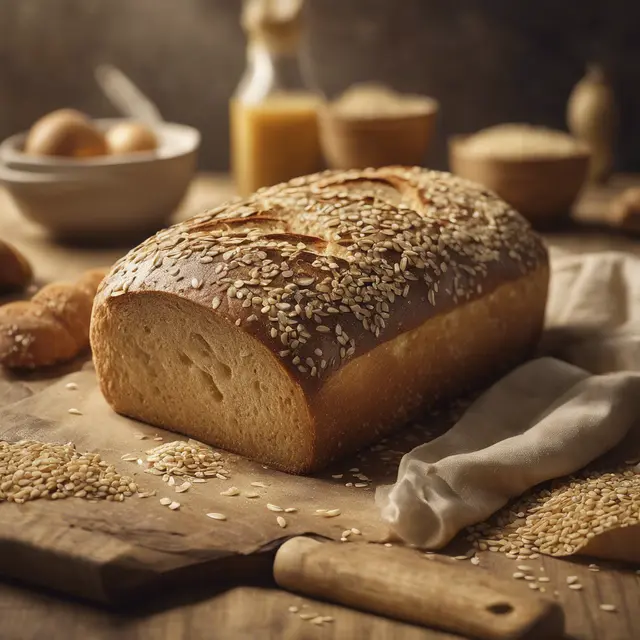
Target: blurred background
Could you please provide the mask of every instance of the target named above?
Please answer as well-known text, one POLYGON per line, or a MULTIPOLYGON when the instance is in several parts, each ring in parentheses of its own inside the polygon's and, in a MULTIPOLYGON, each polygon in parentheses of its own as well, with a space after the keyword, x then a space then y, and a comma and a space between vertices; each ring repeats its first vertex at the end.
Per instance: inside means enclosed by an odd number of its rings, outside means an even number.
MULTIPOLYGON (((504 121, 523 121, 564 129, 568 94, 583 74, 588 60, 598 60, 609 70, 616 97, 620 124, 616 136, 615 167, 622 171, 640 170, 640 145, 633 144, 640 136, 640 3, 636 0, 456 0, 308 0, 309 40, 316 78, 322 90, 330 97, 354 82, 375 79, 401 90, 433 95, 441 104, 436 134, 429 151, 428 165, 446 168, 446 138, 453 133, 471 132, 504 121)), ((229 102, 245 66, 246 39, 240 27, 241 0, 0 0, 0 139, 29 128, 38 117, 59 107, 72 106, 98 118, 118 115, 97 86, 93 75, 96 65, 107 62, 117 65, 157 104, 166 120, 192 125, 203 133, 198 167, 222 172, 229 168, 229 102)))

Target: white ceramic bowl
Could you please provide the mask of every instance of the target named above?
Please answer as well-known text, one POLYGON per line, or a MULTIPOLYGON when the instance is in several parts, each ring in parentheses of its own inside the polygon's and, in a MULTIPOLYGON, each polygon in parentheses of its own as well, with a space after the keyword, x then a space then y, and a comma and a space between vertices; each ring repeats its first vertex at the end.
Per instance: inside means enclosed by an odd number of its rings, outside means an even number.
MULTIPOLYGON (((150 233, 163 225, 179 205, 195 172, 200 135, 197 130, 184 125, 161 123, 153 127, 160 144, 156 150, 119 156, 103 156, 86 159, 29 156, 21 152, 26 134, 15 135, 0 144, 0 182, 5 186, 23 215, 48 229, 54 236, 66 239, 112 241, 150 233)), ((96 120, 98 127, 106 129, 122 119, 96 120)))

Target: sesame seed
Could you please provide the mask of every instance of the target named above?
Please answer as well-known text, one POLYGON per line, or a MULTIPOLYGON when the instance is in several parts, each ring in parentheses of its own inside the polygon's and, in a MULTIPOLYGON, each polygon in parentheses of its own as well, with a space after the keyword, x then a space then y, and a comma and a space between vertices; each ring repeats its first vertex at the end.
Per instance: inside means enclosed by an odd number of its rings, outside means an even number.
POLYGON ((212 512, 206 514, 209 518, 220 521, 224 521, 228 519, 227 518, 224 514, 216 512, 212 512))
POLYGON ((318 614, 315 612, 305 612, 299 614, 300 619, 305 620, 310 620, 314 619, 318 617, 318 614))
POLYGON ((287 526, 287 522, 285 518, 281 516, 277 516, 276 520, 278 525, 282 528, 286 528, 287 526))
POLYGON ((76 408, 69 408, 68 411, 68 413, 74 415, 79 415, 77 416, 83 415, 81 411, 76 408))
POLYGON ((603 611, 610 612, 616 612, 618 607, 614 606, 616 605, 603 603, 599 605, 599 609, 603 611))
POLYGON ((159 500, 159 501, 161 505, 165 506, 169 506, 172 502, 172 501, 170 498, 164 497, 159 500))
POLYGON ((66 389, 71 390, 76 390, 78 389, 78 385, 77 384, 73 382, 70 382, 65 385, 65 387, 66 389))
POLYGON ((268 510, 275 512, 283 512, 284 510, 283 508, 274 504, 269 503, 268 502, 266 506, 268 510))
POLYGON ((177 510, 179 509, 181 505, 180 503, 176 501, 172 501, 168 506, 169 509, 172 510, 177 510))
POLYGON ((225 496, 236 496, 240 494, 240 490, 236 487, 232 486, 225 490, 220 492, 220 495, 225 496))
MULTIPOLYGON (((640 496, 640 475, 625 469, 612 471, 594 471, 586 470, 575 476, 556 481, 552 488, 528 492, 514 504, 506 507, 492 516, 489 521, 467 529, 475 548, 487 548, 504 553, 509 557, 534 559, 542 553, 554 556, 566 556, 574 553, 596 535, 617 526, 628 526, 639 523, 640 501, 634 496, 640 496)), ((576 580, 576 576, 569 577, 576 580)))

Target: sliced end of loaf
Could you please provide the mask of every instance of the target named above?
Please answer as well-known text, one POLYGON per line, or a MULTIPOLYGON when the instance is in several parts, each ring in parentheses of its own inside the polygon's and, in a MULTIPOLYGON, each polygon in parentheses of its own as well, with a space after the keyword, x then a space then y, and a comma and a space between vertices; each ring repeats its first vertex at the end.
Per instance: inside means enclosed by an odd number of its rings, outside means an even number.
POLYGON ((304 473, 312 468, 315 456, 315 432, 303 392, 274 355, 258 341, 221 316, 179 297, 149 292, 130 295, 124 304, 122 298, 110 299, 95 307, 92 325, 92 344, 98 376, 105 398, 118 413, 180 432, 202 441, 264 462, 275 468, 294 473, 304 473))

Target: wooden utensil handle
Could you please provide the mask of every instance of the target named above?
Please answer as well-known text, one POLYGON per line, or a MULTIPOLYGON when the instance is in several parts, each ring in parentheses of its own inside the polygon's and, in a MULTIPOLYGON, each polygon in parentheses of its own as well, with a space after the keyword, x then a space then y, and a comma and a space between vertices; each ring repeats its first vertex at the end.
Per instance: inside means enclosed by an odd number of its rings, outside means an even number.
POLYGON ((480 569, 473 569, 436 559, 421 559, 408 550, 398 549, 392 551, 379 545, 323 543, 304 537, 296 537, 284 543, 277 552, 274 564, 274 578, 278 585, 285 589, 416 624, 435 627, 485 640, 562 637, 564 618, 562 609, 555 603, 534 595, 522 594, 509 583, 488 574, 480 569))

